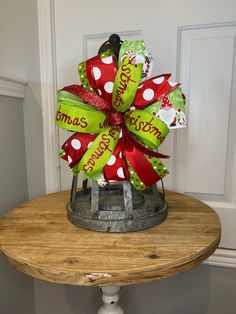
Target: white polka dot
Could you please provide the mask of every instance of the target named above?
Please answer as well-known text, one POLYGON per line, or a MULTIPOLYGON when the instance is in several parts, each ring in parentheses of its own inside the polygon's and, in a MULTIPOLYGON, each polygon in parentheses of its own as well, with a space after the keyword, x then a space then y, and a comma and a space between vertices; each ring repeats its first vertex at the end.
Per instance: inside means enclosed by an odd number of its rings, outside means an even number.
POLYGON ((119 138, 121 138, 123 133, 123 131, 121 129, 119 136, 119 138))
POLYGON ((143 86, 143 84, 142 84, 138 86, 138 89, 141 89, 143 86))
POLYGON ((110 165, 114 165, 116 161, 116 158, 113 154, 107 163, 107 165, 112 166, 110 165))
POLYGON ((72 161, 72 159, 68 154, 67 158, 69 165, 72 161))
POLYGON ((109 81, 110 82, 105 83, 104 88, 107 93, 112 93, 113 89, 113 87, 114 83, 109 81))
POLYGON ((153 79, 153 83, 157 84, 161 84, 164 80, 164 77, 162 76, 160 77, 159 77, 155 79, 153 79))
POLYGON ((81 142, 77 139, 73 139, 71 142, 72 147, 76 150, 79 150, 81 147, 81 142))
POLYGON ((98 88, 98 93, 101 97, 102 93, 100 89, 99 90, 98 88))
POLYGON ((143 92, 143 96, 144 100, 148 101, 153 99, 154 95, 154 91, 151 89, 147 89, 143 92))
POLYGON ((133 106, 132 105, 129 109, 133 111, 133 110, 137 109, 133 106))
POLYGON ((119 156, 122 160, 123 156, 122 150, 119 154, 119 156))
POLYGON ((175 82, 168 82, 170 86, 174 87, 175 86, 178 84, 175 82))
POLYGON ((113 61, 112 56, 110 56, 108 57, 102 58, 102 62, 106 64, 111 64, 113 61))
POLYGON ((99 68, 97 67, 93 67, 93 72, 95 80, 99 80, 101 76, 101 72, 99 68))
POLYGON ((124 172, 122 167, 120 167, 117 171, 117 173, 118 177, 123 178, 124 178, 124 172))
POLYGON ((87 148, 89 149, 93 143, 94 142, 89 142, 87 148))

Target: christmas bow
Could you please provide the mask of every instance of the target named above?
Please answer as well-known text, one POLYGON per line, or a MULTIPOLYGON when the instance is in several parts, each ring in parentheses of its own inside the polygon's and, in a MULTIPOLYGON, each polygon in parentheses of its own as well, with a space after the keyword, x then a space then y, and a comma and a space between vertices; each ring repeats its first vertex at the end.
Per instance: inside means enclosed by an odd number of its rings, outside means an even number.
POLYGON ((76 132, 62 146, 63 151, 61 157, 68 162, 75 176, 82 170, 85 174, 85 178, 91 178, 103 183, 112 180, 121 181, 129 179, 136 189, 142 190, 158 181, 168 173, 165 167, 159 158, 167 158, 168 156, 158 153, 157 149, 169 132, 169 128, 183 126, 185 121, 184 114, 184 99, 178 84, 169 82, 169 74, 158 76, 141 82, 144 73, 148 71, 149 67, 144 66, 144 62, 140 63, 140 55, 133 53, 128 53, 125 48, 126 42, 122 45, 118 66, 114 55, 110 50, 78 65, 79 75, 83 86, 73 85, 65 87, 58 92, 58 107, 56 119, 56 124, 65 129, 76 132), (170 110, 176 114, 171 117, 170 110), (161 116, 165 117, 164 121, 161 116))

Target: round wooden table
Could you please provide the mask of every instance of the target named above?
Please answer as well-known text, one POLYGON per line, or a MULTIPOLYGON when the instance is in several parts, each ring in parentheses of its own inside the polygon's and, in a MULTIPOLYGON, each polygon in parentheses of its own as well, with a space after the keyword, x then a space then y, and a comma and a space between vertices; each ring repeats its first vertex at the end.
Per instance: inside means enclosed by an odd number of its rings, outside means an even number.
POLYGON ((118 304, 120 286, 125 285, 146 282, 163 278, 177 274, 198 265, 213 253, 219 244, 221 227, 217 214, 207 205, 197 200, 185 195, 172 192, 166 192, 166 198, 168 203, 169 211, 167 220, 160 225, 143 231, 124 233, 101 233, 82 229, 74 226, 66 218, 66 204, 69 199, 69 192, 59 192, 34 199, 8 212, 0 222, 0 253, 5 260, 19 270, 36 278, 56 283, 89 286, 101 286, 103 291, 103 307, 99 310, 99 314, 111 313, 117 314, 124 313, 118 304))

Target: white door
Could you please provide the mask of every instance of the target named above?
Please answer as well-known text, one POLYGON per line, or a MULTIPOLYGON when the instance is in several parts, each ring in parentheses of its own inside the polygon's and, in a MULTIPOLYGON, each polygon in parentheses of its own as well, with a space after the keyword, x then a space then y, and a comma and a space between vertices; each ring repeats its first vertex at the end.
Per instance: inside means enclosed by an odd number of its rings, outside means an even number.
MULTIPOLYGON (((234 121, 236 116, 236 99, 235 84, 236 80, 235 61, 235 50, 236 24, 226 22, 236 20, 236 2, 228 1, 221 1, 221 5, 217 6, 214 0, 204 1, 156 1, 152 0, 140 1, 109 1, 105 0, 95 1, 71 1, 56 0, 55 4, 55 26, 57 81, 58 89, 71 84, 79 84, 77 73, 77 64, 82 61, 96 54, 99 47, 108 38, 110 33, 119 33, 123 39, 143 38, 152 54, 154 61, 153 75, 165 73, 172 73, 172 81, 178 80, 182 81, 184 90, 188 99, 188 126, 185 130, 171 131, 164 143, 160 148, 160 152, 173 156, 167 163, 170 174, 165 180, 166 187, 190 194, 208 203, 216 209, 220 215, 223 223, 223 235, 221 245, 228 248, 236 248, 236 178, 236 151, 235 140, 236 130, 234 121)), ((62 189, 70 188, 72 176, 67 164, 62 160, 60 164, 62 189)), ((59 136, 61 145, 70 136, 68 132, 60 130, 59 136)))

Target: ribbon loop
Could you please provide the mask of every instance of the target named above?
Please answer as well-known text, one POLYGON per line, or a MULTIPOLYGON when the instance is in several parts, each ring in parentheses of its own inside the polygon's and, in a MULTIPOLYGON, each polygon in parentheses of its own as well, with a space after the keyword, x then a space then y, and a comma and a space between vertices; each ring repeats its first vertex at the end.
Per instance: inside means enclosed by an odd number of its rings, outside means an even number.
POLYGON ((157 149, 164 140, 167 135, 169 130, 165 123, 159 119, 154 117, 150 114, 146 112, 139 110, 130 110, 125 114, 126 120, 126 124, 129 130, 137 136, 140 141, 151 149, 157 149))
POLYGON ((125 57, 117 73, 115 80, 114 87, 112 95, 112 104, 116 111, 121 112, 125 112, 129 108, 132 103, 136 93, 138 87, 141 80, 142 70, 142 64, 133 64, 129 58, 130 57, 125 57))

